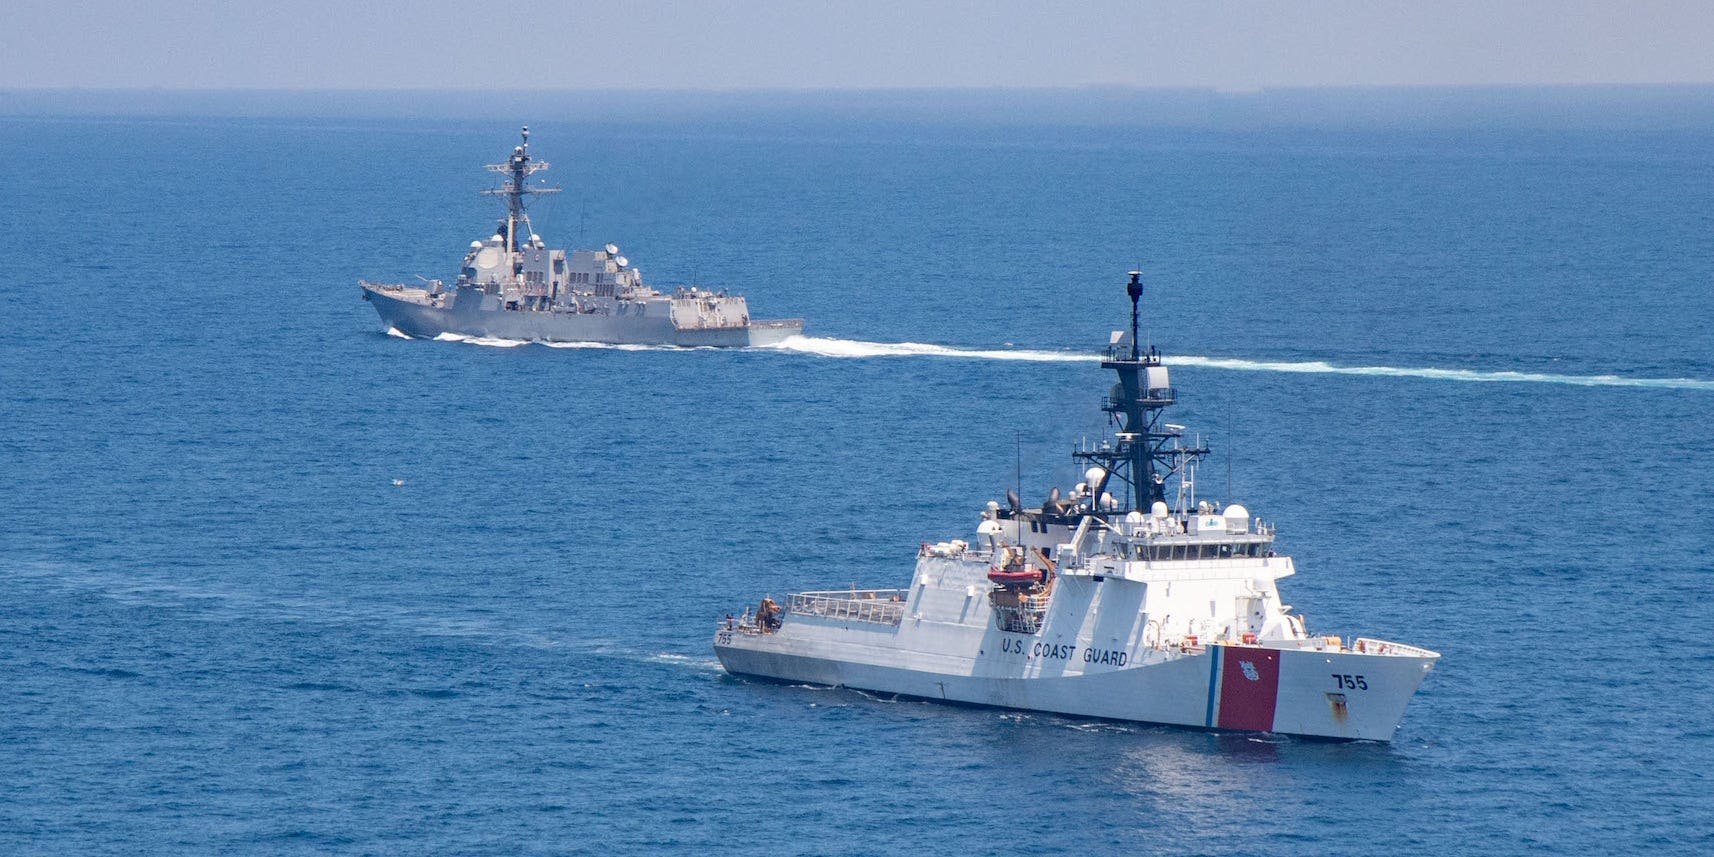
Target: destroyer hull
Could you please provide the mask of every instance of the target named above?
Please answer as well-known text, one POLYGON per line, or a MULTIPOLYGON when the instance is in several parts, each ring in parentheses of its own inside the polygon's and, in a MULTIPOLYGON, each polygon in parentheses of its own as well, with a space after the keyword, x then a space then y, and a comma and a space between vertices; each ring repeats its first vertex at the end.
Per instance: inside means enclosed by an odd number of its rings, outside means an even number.
POLYGON ((1341 651, 1216 644, 1188 652, 1125 653, 1128 666, 1113 668, 1086 665, 1080 647, 1047 645, 1020 636, 989 640, 967 657, 891 648, 881 639, 859 640, 877 632, 859 628, 840 641, 722 632, 716 638, 716 654, 727 672, 784 681, 836 686, 940 701, 1206 729, 1270 732, 1340 740, 1390 741, 1407 705, 1437 658, 1433 653, 1380 655, 1341 651))
POLYGON ((803 320, 761 320, 742 325, 697 328, 676 326, 668 317, 637 315, 611 315, 499 309, 497 300, 471 307, 461 300, 445 307, 433 306, 400 297, 387 289, 364 287, 363 294, 386 325, 410 337, 431 339, 446 334, 473 337, 537 342, 660 345, 687 347, 735 347, 771 345, 803 332, 803 320))

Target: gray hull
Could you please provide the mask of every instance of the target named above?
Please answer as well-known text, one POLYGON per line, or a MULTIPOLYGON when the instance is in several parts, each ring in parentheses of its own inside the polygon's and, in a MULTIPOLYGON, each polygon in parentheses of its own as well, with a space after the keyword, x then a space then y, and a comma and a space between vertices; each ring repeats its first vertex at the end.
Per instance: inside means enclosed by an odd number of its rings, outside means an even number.
POLYGON ((506 310, 490 295, 478 301, 462 294, 447 307, 430 306, 385 289, 365 287, 363 293, 387 326, 414 338, 434 338, 446 333, 478 338, 547 342, 661 345, 688 347, 738 347, 775 344, 803 331, 802 319, 752 321, 748 324, 717 327, 680 327, 667 315, 640 314, 635 315, 506 310))

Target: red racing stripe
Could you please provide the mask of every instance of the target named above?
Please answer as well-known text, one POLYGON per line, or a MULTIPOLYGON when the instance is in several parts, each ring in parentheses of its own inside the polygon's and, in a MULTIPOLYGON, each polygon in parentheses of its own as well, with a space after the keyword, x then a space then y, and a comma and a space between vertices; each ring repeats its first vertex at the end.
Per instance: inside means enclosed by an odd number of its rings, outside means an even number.
POLYGON ((1222 646, 1221 680, 1217 724, 1219 728, 1252 731, 1271 731, 1273 727, 1279 680, 1280 651, 1254 647, 1222 646))

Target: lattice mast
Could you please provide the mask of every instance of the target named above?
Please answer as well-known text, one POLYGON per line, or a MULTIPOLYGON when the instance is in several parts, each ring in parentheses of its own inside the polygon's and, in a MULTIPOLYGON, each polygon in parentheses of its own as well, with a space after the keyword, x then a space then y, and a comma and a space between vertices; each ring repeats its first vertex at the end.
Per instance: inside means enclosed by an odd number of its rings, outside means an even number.
POLYGON ((507 218, 499 224, 498 232, 504 236, 507 253, 518 251, 517 228, 520 223, 527 229, 526 236, 534 236, 533 226, 528 219, 525 197, 532 195, 560 193, 560 187, 529 187, 526 182, 530 175, 549 168, 549 162, 531 159, 528 149, 529 130, 525 125, 521 130, 522 142, 505 163, 486 165, 487 169, 507 176, 501 187, 480 191, 484 195, 505 197, 507 207, 507 218))
POLYGON ((1074 457, 1100 467, 1102 472, 1092 486, 1092 496, 1099 499, 1116 484, 1123 487, 1122 511, 1150 509, 1155 502, 1166 500, 1165 484, 1210 451, 1204 446, 1185 447, 1181 427, 1162 422, 1164 409, 1176 403, 1176 396, 1158 352, 1152 345, 1144 352, 1139 345, 1139 307, 1144 288, 1140 271, 1130 271, 1127 291, 1132 303, 1128 356, 1123 338, 1117 337, 1101 366, 1116 371, 1119 380, 1101 407, 1119 427, 1114 444, 1103 443, 1099 449, 1074 450, 1074 457))

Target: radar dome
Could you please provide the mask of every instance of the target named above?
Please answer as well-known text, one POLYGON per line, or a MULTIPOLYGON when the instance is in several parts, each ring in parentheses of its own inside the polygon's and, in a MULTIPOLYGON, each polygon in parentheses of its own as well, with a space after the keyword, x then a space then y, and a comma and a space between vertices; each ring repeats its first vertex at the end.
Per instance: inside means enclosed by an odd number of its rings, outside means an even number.
POLYGON ((604 248, 609 255, 615 255, 619 252, 618 248, 615 244, 609 243, 604 248))
POLYGON ((1096 466, 1088 469, 1085 474, 1086 482, 1091 486, 1091 490, 1100 485, 1106 475, 1106 471, 1100 467, 1096 466))
POLYGON ((482 242, 478 240, 473 240, 470 245, 471 249, 478 249, 483 246, 482 242))
POLYGON ((1226 507, 1222 513, 1228 524, 1228 527, 1247 528, 1249 513, 1244 506, 1237 504, 1231 504, 1226 507))
POLYGON ((1157 500, 1152 505, 1150 511, 1151 516, 1158 518, 1163 518, 1168 516, 1169 512, 1169 508, 1165 502, 1157 500))
POLYGON ((629 261, 626 257, 622 256, 618 256, 615 261, 622 268, 628 267, 629 261))

